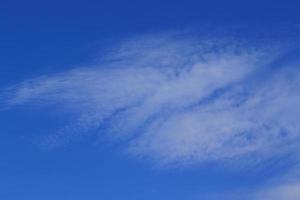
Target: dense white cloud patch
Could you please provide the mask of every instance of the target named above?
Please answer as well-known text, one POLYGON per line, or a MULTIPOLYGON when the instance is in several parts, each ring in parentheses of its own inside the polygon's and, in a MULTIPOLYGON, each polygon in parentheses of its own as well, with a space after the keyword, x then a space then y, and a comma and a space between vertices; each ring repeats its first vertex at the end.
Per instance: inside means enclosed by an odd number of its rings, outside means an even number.
POLYGON ((300 74, 296 67, 288 67, 277 66, 275 61, 278 54, 261 49, 246 47, 230 41, 189 39, 171 36, 156 36, 136 39, 125 42, 118 50, 112 51, 97 67, 80 68, 54 75, 46 76, 24 82, 10 89, 9 105, 38 104, 49 104, 53 106, 61 106, 74 112, 78 117, 76 128, 80 132, 98 129, 116 139, 124 139, 128 152, 134 155, 153 159, 160 164, 180 163, 180 164, 222 160, 231 160, 254 154, 262 158, 286 152, 295 152, 300 128, 300 111, 297 107, 300 100, 300 74))

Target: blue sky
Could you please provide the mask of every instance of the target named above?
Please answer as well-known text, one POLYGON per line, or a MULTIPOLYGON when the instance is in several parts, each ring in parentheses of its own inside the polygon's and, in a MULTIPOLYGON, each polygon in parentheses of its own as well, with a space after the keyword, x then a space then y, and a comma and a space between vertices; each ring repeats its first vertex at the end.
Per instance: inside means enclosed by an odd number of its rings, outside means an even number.
POLYGON ((225 200, 300 200, 299 118, 300 86, 299 55, 300 23, 299 4, 295 1, 148 1, 71 1, 0 1, 0 74, 0 199, 11 200, 84 200, 152 199, 225 200))

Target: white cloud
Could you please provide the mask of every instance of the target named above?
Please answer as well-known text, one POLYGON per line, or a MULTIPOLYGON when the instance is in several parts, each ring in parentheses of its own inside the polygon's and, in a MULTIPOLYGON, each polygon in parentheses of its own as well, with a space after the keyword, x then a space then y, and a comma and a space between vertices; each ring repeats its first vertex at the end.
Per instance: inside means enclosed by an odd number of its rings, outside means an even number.
MULTIPOLYGON (((274 177, 267 182, 268 183, 264 185, 259 188, 253 193, 252 198, 252 199, 259 200, 266 200, 270 199, 275 200, 296 200, 300 199, 300 192, 299 171, 299 163, 289 169, 285 174, 279 177, 274 177)), ((297 154, 297 158, 299 158, 298 156, 297 154)))
POLYGON ((287 184, 285 185, 281 185, 273 187, 265 191, 260 193, 257 198, 259 200, 264 200, 268 199, 277 200, 296 200, 300 199, 300 184, 287 184))
MULTIPOLYGON (((232 41, 228 42, 213 40, 202 41, 197 39, 185 39, 175 36, 157 36, 131 40, 123 44, 119 50, 114 51, 103 60, 97 67, 81 68, 54 75, 42 77, 22 83, 12 89, 9 101, 9 106, 28 104, 47 104, 61 106, 75 113, 78 117, 76 131, 82 132, 105 127, 106 133, 117 139, 126 139, 127 151, 131 154, 152 159, 159 164, 171 164, 178 163, 182 164, 221 160, 232 160, 251 155, 257 155, 261 159, 277 154, 288 152, 294 152, 299 138, 300 125, 297 121, 300 117, 300 111, 297 107, 300 100, 300 81, 299 72, 293 68, 270 70, 268 65, 275 60, 277 54, 261 49, 247 47, 240 45, 233 45, 232 41)), ((69 132, 72 126, 65 128, 60 132, 69 132)))

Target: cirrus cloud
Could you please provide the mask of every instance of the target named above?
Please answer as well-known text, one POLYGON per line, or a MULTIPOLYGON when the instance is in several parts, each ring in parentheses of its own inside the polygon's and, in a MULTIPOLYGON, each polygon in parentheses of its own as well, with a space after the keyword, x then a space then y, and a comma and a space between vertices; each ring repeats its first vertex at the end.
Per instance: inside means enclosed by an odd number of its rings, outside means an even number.
POLYGON ((9 89, 7 100, 8 106, 25 105, 39 105, 60 106, 73 112, 77 117, 77 121, 61 129, 58 133, 47 138, 52 143, 56 143, 69 137, 68 132, 75 132, 79 134, 93 130, 102 130, 116 140, 123 140, 126 145, 126 151, 135 156, 148 158, 161 165, 196 163, 211 161, 232 160, 254 155, 262 159, 286 153, 295 153, 298 143, 300 126, 298 122, 300 111, 297 107, 300 100, 300 74, 297 67, 288 65, 283 67, 276 63, 281 54, 266 48, 249 47, 235 42, 223 40, 201 40, 194 38, 188 39, 175 36, 153 36, 130 40, 121 45, 119 49, 112 51, 98 66, 77 68, 69 71, 25 81, 9 89))

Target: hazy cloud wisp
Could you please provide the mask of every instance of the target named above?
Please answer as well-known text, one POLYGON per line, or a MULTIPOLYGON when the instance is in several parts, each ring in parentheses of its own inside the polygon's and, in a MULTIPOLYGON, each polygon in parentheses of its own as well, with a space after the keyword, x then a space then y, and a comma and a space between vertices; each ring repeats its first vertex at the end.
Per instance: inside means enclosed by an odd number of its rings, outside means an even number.
MULTIPOLYGON (((41 77, 24 82, 10 89, 9 106, 29 104, 33 105, 46 104, 53 106, 61 106, 72 111, 78 116, 77 127, 81 132, 98 129, 105 127, 106 133, 117 139, 124 139, 127 145, 127 150, 130 154, 151 159, 160 164, 166 165, 174 163, 182 164, 221 160, 232 160, 251 155, 258 155, 262 158, 295 150, 299 136, 300 125, 297 121, 300 117, 300 110, 296 108, 300 99, 300 77, 299 70, 291 67, 268 70, 270 63, 276 59, 276 55, 262 50, 234 45, 212 40, 200 41, 196 39, 182 40, 170 37, 160 37, 156 36, 127 41, 117 50, 111 53, 96 67, 79 68, 58 74, 41 77)), ((66 127, 65 132, 70 131, 66 127)))

